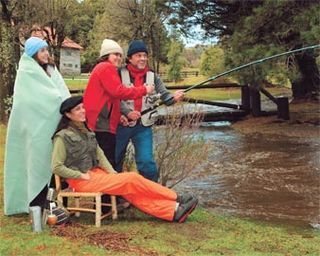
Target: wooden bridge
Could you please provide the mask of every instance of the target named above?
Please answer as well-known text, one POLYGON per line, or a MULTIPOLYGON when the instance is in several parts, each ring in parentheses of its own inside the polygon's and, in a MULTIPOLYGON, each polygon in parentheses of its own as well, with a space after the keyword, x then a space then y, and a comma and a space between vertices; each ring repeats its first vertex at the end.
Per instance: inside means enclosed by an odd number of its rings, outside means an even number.
MULTIPOLYGON (((236 104, 224 102, 212 101, 191 98, 186 96, 183 101, 185 102, 197 104, 206 104, 204 105, 223 107, 229 109, 229 110, 216 111, 212 112, 203 113, 204 118, 203 119, 204 122, 217 121, 237 121, 250 114, 255 117, 273 115, 277 115, 279 119, 289 120, 289 102, 287 97, 275 97, 269 92, 264 88, 258 85, 241 85, 234 83, 222 83, 218 84, 214 84, 202 85, 194 88, 194 89, 215 88, 238 88, 241 92, 241 104, 236 104), (275 104, 277 111, 268 111, 262 110, 261 97, 262 93, 275 104)), ((182 85, 184 86, 172 86, 166 88, 170 90, 186 89, 191 86, 182 85)), ((70 90, 71 94, 82 94, 84 90, 70 90)), ((160 115, 157 123, 162 124, 166 118, 160 115)))
MULTIPOLYGON (((215 84, 205 85, 199 86, 193 89, 214 88, 239 88, 241 91, 241 103, 239 104, 215 101, 211 101, 186 97, 182 100, 189 103, 202 104, 212 106, 216 106, 226 108, 230 110, 214 111, 203 113, 204 118, 203 119, 204 122, 219 121, 237 121, 250 114, 255 117, 263 116, 276 115, 281 119, 289 120, 289 101, 287 97, 275 97, 263 87, 259 86, 240 85, 235 83, 226 83, 222 84, 215 84), (274 103, 276 107, 276 111, 268 111, 262 110, 262 106, 261 97, 262 93, 264 95, 274 103)), ((182 89, 186 89, 190 86, 172 86, 167 89, 174 90, 182 89)), ((160 116, 157 124, 162 124, 166 118, 164 116, 160 116)))

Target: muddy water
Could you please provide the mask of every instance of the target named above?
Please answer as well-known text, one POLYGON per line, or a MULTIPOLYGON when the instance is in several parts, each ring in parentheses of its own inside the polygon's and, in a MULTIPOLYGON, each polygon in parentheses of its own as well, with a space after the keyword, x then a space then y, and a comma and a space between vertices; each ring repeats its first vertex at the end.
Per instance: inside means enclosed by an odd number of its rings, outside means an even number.
POLYGON ((221 213, 244 216, 257 219, 305 224, 319 225, 320 219, 320 138, 315 140, 295 139, 288 137, 267 136, 257 135, 251 136, 239 134, 230 127, 229 123, 219 123, 209 125, 200 129, 200 134, 213 143, 214 147, 208 162, 201 169, 194 172, 192 176, 176 187, 180 191, 192 191, 199 196, 202 206, 221 213))

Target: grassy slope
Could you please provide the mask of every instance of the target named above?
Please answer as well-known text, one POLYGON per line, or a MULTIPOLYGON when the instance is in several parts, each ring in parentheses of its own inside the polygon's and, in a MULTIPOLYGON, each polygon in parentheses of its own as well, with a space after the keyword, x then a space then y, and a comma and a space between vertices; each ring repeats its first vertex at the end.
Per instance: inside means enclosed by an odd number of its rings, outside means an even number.
MULTIPOLYGON (((132 210, 115 222, 105 220, 100 230, 93 227, 93 216, 82 215, 80 219, 75 221, 81 223, 86 231, 80 230, 69 227, 71 233, 78 233, 93 234, 99 232, 129 234, 129 248, 140 248, 163 255, 299 255, 317 255, 320 250, 320 234, 316 231, 284 226, 279 227, 265 223, 260 223, 227 216, 219 216, 208 212, 204 209, 198 208, 185 224, 174 224, 156 220, 132 210)), ((32 233, 30 223, 27 215, 7 217, 3 215, 3 185, 1 181, 0 186, 0 240, 0 255, 82 255, 141 255, 141 251, 126 249, 115 250, 111 249, 107 250, 89 243, 81 236, 75 241, 70 239, 54 236, 48 227, 40 234, 32 233)), ((239 89, 206 89, 190 91, 186 96, 210 100, 221 100, 239 98, 239 89)), ((5 126, 0 125, 0 178, 3 179, 3 161, 5 137, 5 126)), ((66 80, 70 89, 84 89, 86 84, 86 80, 66 80)), ((206 79, 203 77, 185 79, 182 84, 196 84, 206 79)))
MULTIPOLYGON (((194 89, 190 91, 186 94, 186 97, 197 98, 195 99, 212 100, 221 100, 240 99, 241 95, 240 88, 222 88, 218 89, 194 89)), ((197 77, 189 77, 177 83, 168 83, 167 86, 182 85, 194 85, 204 81, 209 78, 204 76, 200 75, 197 77)), ((75 80, 69 80, 69 79, 65 81, 69 88, 74 90, 79 89, 85 89, 87 83, 86 76, 82 76, 81 80, 73 79, 75 80)), ((267 88, 273 95, 281 94, 284 92, 288 92, 289 88, 279 87, 267 88)), ((263 94, 261 98, 266 98, 263 94)))
MULTIPOLYGON (((50 229, 46 227, 44 232, 37 234, 32 232, 30 223, 27 215, 14 216, 8 217, 3 215, 3 188, 1 183, 0 198, 0 229, 0 255, 143 255, 135 248, 141 248, 147 256, 149 251, 156 255, 320 255, 320 235, 318 231, 287 226, 278 226, 260 222, 227 216, 220 216, 209 212, 199 207, 185 224, 178 224, 159 221, 133 210, 116 221, 105 220, 102 227, 97 229, 93 226, 94 218, 90 215, 82 215, 79 220, 73 220, 82 224, 83 229, 79 231, 69 226, 70 232, 79 233, 79 238, 75 240, 58 237, 52 234, 50 229), (110 249, 106 250, 100 246, 89 244, 83 236, 100 232, 107 234, 113 232, 129 235, 129 247, 116 250, 110 249)), ((0 178, 3 179, 3 160, 5 129, 5 125, 0 125, 0 178)))

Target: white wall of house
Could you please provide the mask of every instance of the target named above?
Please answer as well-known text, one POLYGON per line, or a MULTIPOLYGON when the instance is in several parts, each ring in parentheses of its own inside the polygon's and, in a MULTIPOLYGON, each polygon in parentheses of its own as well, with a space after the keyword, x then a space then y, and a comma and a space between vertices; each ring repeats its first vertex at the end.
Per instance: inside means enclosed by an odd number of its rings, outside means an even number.
POLYGON ((81 73, 80 58, 80 50, 71 48, 61 48, 60 57, 60 72, 64 75, 78 75, 81 73))

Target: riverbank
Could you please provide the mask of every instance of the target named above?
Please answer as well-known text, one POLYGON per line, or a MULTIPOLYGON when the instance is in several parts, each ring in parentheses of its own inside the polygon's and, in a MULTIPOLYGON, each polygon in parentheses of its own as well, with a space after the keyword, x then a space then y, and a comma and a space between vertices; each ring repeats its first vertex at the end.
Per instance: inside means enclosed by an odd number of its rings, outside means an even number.
MULTIPOLYGON (((4 242, 0 243, 0 255, 129 255, 263 255, 317 255, 320 250, 320 233, 316 230, 284 225, 278 225, 220 214, 213 213, 200 207, 195 210, 186 223, 182 224, 171 223, 157 220, 141 213, 134 209, 130 209, 126 214, 120 215, 118 221, 104 220, 101 228, 95 228, 93 215, 82 214, 80 218, 72 218, 72 225, 64 227, 50 228, 46 226, 43 233, 38 234, 32 232, 28 215, 24 214, 9 217, 3 215, 3 183, 0 184, 0 240, 4 242)), ((3 179, 3 158, 6 126, 0 124, 0 179, 3 179)))
POLYGON ((276 117, 278 116, 256 117, 248 116, 244 119, 233 124, 232 128, 244 134, 248 134, 255 133, 269 135, 287 136, 295 138, 304 138, 306 139, 319 138, 320 132, 320 106, 318 102, 300 102, 298 103, 290 103, 289 108, 290 116, 290 120, 282 120, 276 117))

